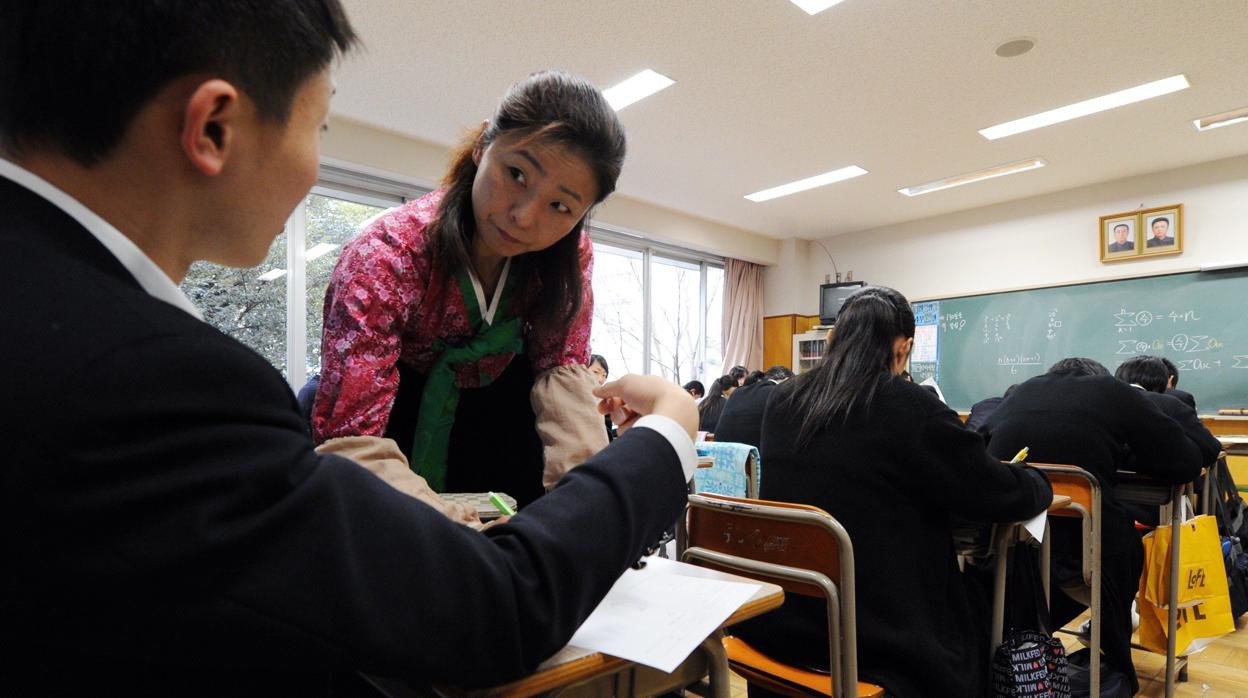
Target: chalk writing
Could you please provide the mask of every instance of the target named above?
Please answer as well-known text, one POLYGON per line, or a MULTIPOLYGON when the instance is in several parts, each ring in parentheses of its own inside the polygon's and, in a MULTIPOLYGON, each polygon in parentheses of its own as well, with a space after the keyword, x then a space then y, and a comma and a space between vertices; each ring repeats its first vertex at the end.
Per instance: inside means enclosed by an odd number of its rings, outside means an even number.
POLYGON ((1011 375, 1018 375, 1018 367, 1033 366, 1040 366, 1040 353, 1036 353, 1027 355, 1021 354, 1005 355, 998 357, 997 366, 1009 367, 1011 375))

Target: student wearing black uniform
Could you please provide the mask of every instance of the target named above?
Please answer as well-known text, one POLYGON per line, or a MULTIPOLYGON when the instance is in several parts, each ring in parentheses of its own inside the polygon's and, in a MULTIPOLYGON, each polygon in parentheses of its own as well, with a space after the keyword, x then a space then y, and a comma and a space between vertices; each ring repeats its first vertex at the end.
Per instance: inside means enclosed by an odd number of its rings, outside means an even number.
MULTIPOLYGON (((987 693, 988 628, 985 599, 957 568, 950 521, 953 515, 981 521, 1017 521, 1042 512, 1051 500, 1051 489, 1042 474, 1025 466, 1005 464, 990 456, 977 434, 964 428, 958 416, 928 391, 899 377, 913 343, 915 320, 906 298, 890 288, 868 287, 850 296, 842 308, 829 350, 817 367, 775 388, 764 415, 761 453, 767 472, 761 483, 763 499, 798 502, 823 508, 845 527, 853 543, 856 564, 859 674, 863 680, 883 685, 891 696, 979 696, 987 693)), ((822 600, 790 595, 781 609, 736 627, 735 634, 783 662, 827 668, 828 657, 826 609, 822 600)), ((752 697, 764 693, 751 686, 752 697)))
POLYGON ((1122 363, 1115 372, 1115 377, 1126 383, 1139 386, 1146 392, 1142 394, 1164 414, 1179 423, 1187 436, 1199 449, 1203 465, 1211 465, 1222 450, 1221 443, 1200 420, 1194 408, 1167 390, 1168 378, 1167 367, 1160 357, 1142 356, 1131 357, 1122 363))
POLYGON ((1158 358, 1165 364, 1167 370, 1168 378, 1167 384, 1164 392, 1173 396, 1181 400, 1196 410, 1196 401, 1192 394, 1177 388, 1179 381, 1179 371, 1177 366, 1169 359, 1163 356, 1158 358))
POLYGON ((758 447, 761 441, 761 428, 764 411, 768 401, 777 386, 795 375, 786 366, 778 365, 770 368, 762 380, 738 388, 730 401, 726 403, 714 429, 716 441, 742 443, 758 447))
MULTIPOLYGON (((1007 397, 980 429, 992 454, 1005 460, 1026 445, 1032 461, 1077 465, 1094 475, 1102 487, 1102 605, 1101 644, 1105 662, 1126 675, 1134 694, 1138 688, 1129 647, 1132 630, 1131 607, 1142 565, 1142 547, 1131 518, 1114 496, 1112 488, 1127 459, 1126 445, 1135 456, 1133 468, 1167 483, 1189 482, 1200 472, 1201 454, 1176 422, 1159 411, 1139 390, 1113 378, 1105 367, 1092 359, 1070 358, 1055 363, 1047 373, 1022 383, 1007 397)), ((1077 519, 1055 519, 1052 524, 1053 550, 1052 578, 1054 590, 1064 585, 1073 590, 1081 587, 1081 528, 1077 519)), ((1053 625, 1065 625, 1087 606, 1063 592, 1050 596, 1053 625)))

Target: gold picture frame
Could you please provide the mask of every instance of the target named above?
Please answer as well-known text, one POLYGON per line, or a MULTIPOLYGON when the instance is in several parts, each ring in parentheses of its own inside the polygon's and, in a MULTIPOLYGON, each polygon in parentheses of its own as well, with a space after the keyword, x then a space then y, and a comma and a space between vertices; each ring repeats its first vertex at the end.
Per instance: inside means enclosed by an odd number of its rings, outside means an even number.
POLYGON ((1100 261, 1105 262, 1117 261, 1139 257, 1143 242, 1140 238, 1140 218, 1137 212, 1131 212, 1100 216, 1100 261))
POLYGON ((1099 259, 1104 263, 1181 253, 1183 249, 1183 203, 1107 215, 1099 217, 1099 259))
POLYGON ((1140 256, 1145 257, 1179 254, 1183 249, 1183 204, 1177 204, 1148 209, 1140 211, 1140 233, 1142 240, 1140 256))

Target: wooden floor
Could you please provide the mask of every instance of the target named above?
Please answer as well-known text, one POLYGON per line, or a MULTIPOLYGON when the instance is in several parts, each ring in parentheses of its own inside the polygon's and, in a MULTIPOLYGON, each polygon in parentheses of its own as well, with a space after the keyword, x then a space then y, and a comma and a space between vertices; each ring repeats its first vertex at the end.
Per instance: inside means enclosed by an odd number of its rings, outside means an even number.
MULTIPOLYGON (((1239 619, 1236 632, 1224 636, 1201 652, 1190 656, 1188 682, 1176 684, 1175 696, 1204 696, 1210 698, 1248 698, 1248 615, 1239 619)), ((1165 696, 1165 656, 1133 649, 1133 659, 1141 686, 1138 696, 1151 697, 1165 696)), ((747 698, 746 681, 734 673, 732 677, 731 698, 747 698)), ((1069 651, 1078 647, 1078 640, 1071 636, 1062 634, 1069 651)), ((1071 627, 1076 627, 1086 619, 1086 615, 1071 623, 1071 627)))

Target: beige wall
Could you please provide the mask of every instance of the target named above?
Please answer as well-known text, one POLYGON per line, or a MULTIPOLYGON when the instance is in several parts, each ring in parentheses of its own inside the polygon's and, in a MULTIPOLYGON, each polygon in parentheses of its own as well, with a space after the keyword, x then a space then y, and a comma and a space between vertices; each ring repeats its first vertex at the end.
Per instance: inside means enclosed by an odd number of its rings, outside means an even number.
MULTIPOLYGON (((775 265, 779 260, 780 241, 741 229, 698 218, 616 194, 597 210, 594 221, 612 228, 683 247, 767 265, 775 265)), ((333 116, 322 146, 322 155, 335 161, 357 165, 365 169, 396 175, 424 186, 433 186, 441 178, 448 159, 447 148, 333 116)))
MULTIPOLYGON (((1241 156, 1184 168, 1141 176, 989 207, 823 239, 842 272, 853 270, 854 278, 895 287, 911 299, 938 298, 1008 289, 1157 274, 1230 261, 1248 261, 1248 157, 1241 156), (1184 253, 1146 260, 1102 264, 1098 257, 1098 219, 1101 215, 1179 203, 1184 204, 1184 253)), ((812 243, 809 255, 767 270, 766 315, 817 313, 817 286, 831 269, 827 257, 812 243), (801 278, 800 293, 785 292, 769 277, 801 278)))

